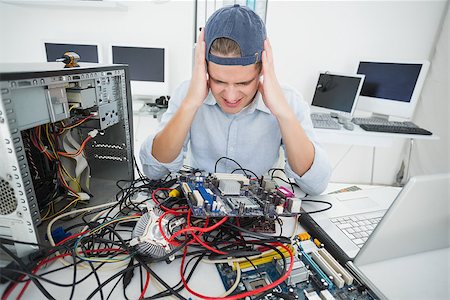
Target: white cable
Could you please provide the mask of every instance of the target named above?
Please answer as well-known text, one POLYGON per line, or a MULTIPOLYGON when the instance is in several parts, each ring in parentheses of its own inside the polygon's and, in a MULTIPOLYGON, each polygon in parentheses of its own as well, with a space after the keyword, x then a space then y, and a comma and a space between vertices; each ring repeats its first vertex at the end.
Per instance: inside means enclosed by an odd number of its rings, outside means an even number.
MULTIPOLYGON (((249 260, 260 258, 265 255, 275 250, 267 250, 259 254, 253 256, 240 258, 216 260, 202 259, 202 262, 211 264, 226 263, 237 263, 249 260)), ((277 247, 278 250, 282 249, 281 247, 277 247)))
MULTIPOLYGON (((95 206, 89 207, 67 212, 56 217, 52 219, 49 223, 47 227, 47 234, 49 241, 52 246, 55 246, 55 243, 51 233, 51 229, 53 224, 58 220, 67 216, 78 213, 91 211, 96 209, 105 208, 116 205, 118 202, 111 202, 95 206)), ((128 260, 123 260, 125 261, 121 261, 107 264, 113 266, 109 268, 102 267, 103 270, 107 270, 116 269, 124 266, 128 264, 128 260)), ((60 258, 59 261, 66 266, 74 264, 76 262, 67 262, 64 258, 60 258)), ((91 268, 90 264, 84 262, 77 265, 77 267, 86 268, 91 268)), ((92 220, 98 219, 105 211, 100 211, 92 220)), ((132 199, 128 201, 140 203, 140 200, 133 201, 132 199)), ((81 232, 87 229, 86 225, 81 232)), ((96 263, 92 263, 95 265, 96 263)))
POLYGON ((55 243, 51 233, 51 228, 54 223, 58 220, 67 216, 78 213, 90 211, 95 209, 104 208, 117 204, 117 202, 112 202, 110 203, 106 203, 104 204, 91 207, 88 207, 64 213, 52 219, 49 223, 47 227, 47 234, 49 241, 52 246, 55 246, 55 243))
MULTIPOLYGON (((153 284, 158 290, 159 291, 161 292, 166 290, 166 289, 162 287, 162 286, 159 282, 158 280, 152 280, 149 282, 153 283, 153 284)), ((173 296, 166 296, 163 298, 170 299, 176 299, 174 300, 179 299, 173 296)))
POLYGON ((241 265, 237 264, 236 269, 236 278, 234 283, 233 286, 231 286, 229 290, 228 290, 219 297, 225 297, 229 295, 236 290, 237 287, 240 281, 241 277, 241 271, 240 266, 241 265))

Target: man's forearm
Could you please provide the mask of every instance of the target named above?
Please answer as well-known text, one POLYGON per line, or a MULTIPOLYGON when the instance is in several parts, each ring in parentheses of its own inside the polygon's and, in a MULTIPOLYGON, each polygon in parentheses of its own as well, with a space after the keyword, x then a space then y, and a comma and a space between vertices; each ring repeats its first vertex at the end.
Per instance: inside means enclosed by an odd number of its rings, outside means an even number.
POLYGON ((197 105, 191 105, 190 102, 185 99, 182 103, 177 111, 172 118, 167 124, 164 129, 157 134, 153 141, 152 154, 160 163, 170 163, 177 157, 182 149, 185 140, 191 126, 193 120, 198 109, 197 105))
POLYGON ((292 111, 281 116, 277 117, 286 151, 286 156, 293 171, 300 176, 303 176, 310 168, 314 160, 314 146, 306 134, 297 118, 292 111))

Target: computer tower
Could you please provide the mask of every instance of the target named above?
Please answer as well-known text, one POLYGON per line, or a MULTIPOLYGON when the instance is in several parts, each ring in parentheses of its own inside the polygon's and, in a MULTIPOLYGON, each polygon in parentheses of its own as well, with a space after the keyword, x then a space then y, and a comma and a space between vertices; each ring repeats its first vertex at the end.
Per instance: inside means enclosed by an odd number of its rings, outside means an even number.
MULTIPOLYGON (((117 180, 134 180, 133 164, 132 107, 127 65, 80 64, 80 67, 67 68, 61 63, 43 63, 41 64, 0 64, 0 237, 12 240, 33 243, 45 243, 45 229, 40 228, 50 217, 79 206, 88 206, 113 201, 118 190, 117 180)), ((15 243, 7 246, 19 258, 35 250, 37 246, 15 243)), ((0 264, 3 265, 9 260, 5 253, 1 253, 0 264)))

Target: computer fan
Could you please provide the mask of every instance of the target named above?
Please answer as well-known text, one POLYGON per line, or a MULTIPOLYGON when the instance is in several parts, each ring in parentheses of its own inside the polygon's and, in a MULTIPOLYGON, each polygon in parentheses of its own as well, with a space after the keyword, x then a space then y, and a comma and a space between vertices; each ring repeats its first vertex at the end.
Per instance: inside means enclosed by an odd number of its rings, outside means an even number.
POLYGON ((130 243, 131 246, 135 246, 138 253, 155 258, 160 258, 165 256, 173 250, 173 246, 165 239, 161 233, 158 222, 161 222, 161 227, 167 239, 171 236, 171 232, 175 232, 180 225, 184 223, 184 219, 180 219, 172 221, 174 217, 173 215, 167 215, 161 218, 164 212, 158 208, 150 208, 148 212, 142 215, 132 232, 132 239, 130 243))

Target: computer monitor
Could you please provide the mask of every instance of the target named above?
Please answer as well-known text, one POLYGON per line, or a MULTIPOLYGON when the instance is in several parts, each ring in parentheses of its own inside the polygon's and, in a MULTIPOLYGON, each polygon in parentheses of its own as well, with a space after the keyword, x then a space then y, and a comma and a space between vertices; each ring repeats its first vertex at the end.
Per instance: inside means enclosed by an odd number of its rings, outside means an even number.
POLYGON ((96 44, 90 44, 78 43, 74 44, 70 43, 63 43, 55 42, 57 43, 49 42, 44 42, 45 54, 47 62, 55 62, 59 58, 63 57, 64 53, 69 52, 76 52, 80 57, 80 62, 98 63, 102 62, 100 58, 100 45, 96 44))
POLYGON ((167 47, 158 47, 142 46, 119 44, 114 44, 110 46, 111 52, 112 64, 125 64, 129 65, 131 91, 134 99, 143 98, 143 99, 154 96, 168 95, 168 54, 167 47))
POLYGON ((341 74, 325 72, 326 73, 320 73, 311 105, 314 111, 335 112, 344 115, 349 116, 353 115, 364 79, 365 75, 347 74, 341 74))
POLYGON ((357 105, 357 109, 368 111, 379 117, 387 118, 390 116, 395 116, 411 120, 429 68, 429 61, 420 61, 396 62, 392 61, 388 62, 372 61, 360 61, 357 71, 358 74, 364 74, 366 77, 361 91, 361 95, 357 105))

